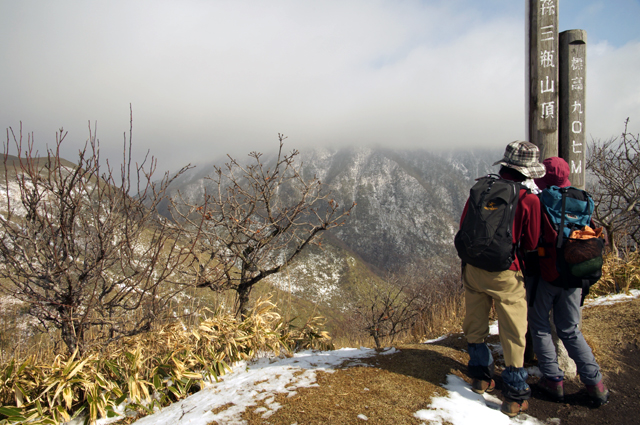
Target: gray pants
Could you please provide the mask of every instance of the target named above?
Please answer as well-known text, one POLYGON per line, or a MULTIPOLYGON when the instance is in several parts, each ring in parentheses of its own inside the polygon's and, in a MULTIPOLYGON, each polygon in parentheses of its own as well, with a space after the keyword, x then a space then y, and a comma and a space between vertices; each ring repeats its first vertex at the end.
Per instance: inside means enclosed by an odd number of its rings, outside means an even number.
POLYGON ((533 347, 538 359, 538 366, 543 375, 547 377, 564 377, 564 373, 558 366, 557 356, 551 335, 550 312, 553 308, 553 318, 558 336, 563 343, 569 355, 575 362, 581 381, 586 385, 596 385, 602 378, 599 368, 591 349, 585 340, 579 328, 580 320, 580 305, 582 289, 578 288, 563 289, 552 285, 540 278, 535 291, 535 300, 528 312, 528 320, 533 342, 533 347))

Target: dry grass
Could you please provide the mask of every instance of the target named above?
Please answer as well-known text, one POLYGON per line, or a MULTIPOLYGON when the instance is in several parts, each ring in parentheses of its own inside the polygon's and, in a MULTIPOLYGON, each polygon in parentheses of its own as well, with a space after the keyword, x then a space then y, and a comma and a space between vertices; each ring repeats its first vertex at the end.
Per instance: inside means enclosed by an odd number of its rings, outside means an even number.
POLYGON ((592 297, 623 292, 627 292, 631 289, 640 289, 640 253, 628 251, 623 253, 620 258, 610 253, 604 257, 603 271, 601 279, 597 283, 593 285, 590 291, 590 296, 592 297))
POLYGON ((415 340, 431 339, 454 332, 458 332, 461 328, 465 312, 464 291, 454 291, 439 299, 424 311, 412 332, 414 336, 415 340))
POLYGON ((0 423, 61 423, 77 416, 85 416, 91 421, 113 415, 116 406, 126 403, 127 410, 141 414, 151 413, 156 406, 163 406, 184 398, 202 387, 204 380, 215 380, 227 370, 227 364, 252 358, 260 352, 289 353, 298 347, 322 349, 332 348, 327 334, 318 328, 319 318, 310 319, 302 329, 290 328, 275 310, 275 306, 267 300, 259 300, 245 321, 239 322, 234 317, 219 311, 207 313, 196 327, 188 327, 181 323, 168 324, 154 331, 121 340, 117 343, 89 353, 83 357, 57 355, 51 363, 40 363, 35 356, 12 360, 0 366, 0 423))
MULTIPOLYGON (((436 273, 425 272, 430 266, 427 262, 420 268, 410 270, 408 274, 400 277, 400 284, 407 278, 413 284, 408 288, 412 294, 419 294, 411 308, 416 309, 417 315, 411 318, 410 325, 407 329, 394 335, 381 337, 381 346, 388 346, 397 341, 408 343, 420 342, 454 332, 458 332, 461 328, 465 312, 464 293, 461 282, 459 265, 457 262, 436 273)), ((334 335, 334 342, 336 346, 344 347, 363 346, 371 347, 375 343, 367 327, 363 328, 360 322, 346 320, 334 335)), ((400 302, 400 307, 407 305, 400 302)))
POLYGON ((611 309, 606 306, 596 306, 583 309, 583 331, 602 369, 609 372, 621 373, 629 366, 624 363, 623 353, 627 350, 640 348, 640 337, 638 331, 640 327, 640 299, 616 305, 616 314, 612 316, 611 309))
MULTIPOLYGON (((410 330, 394 336, 395 341, 407 343, 415 343, 460 331, 464 317, 465 309, 463 292, 453 291, 452 293, 441 297, 435 302, 427 306, 423 306, 423 312, 417 317, 410 330)), ((370 336, 350 327, 346 324, 338 335, 333 340, 335 347, 374 347, 374 341, 370 336)), ((381 338, 382 346, 389 346, 394 345, 390 337, 381 338)))
MULTIPOLYGON (((361 334, 345 332, 339 341, 332 341, 322 327, 322 320, 314 318, 294 329, 280 317, 272 303, 257 302, 249 319, 242 323, 223 311, 204 311, 199 320, 165 325, 151 332, 122 340, 116 345, 90 353, 83 359, 59 355, 45 365, 44 358, 27 357, 0 365, 0 404, 13 410, 1 410, 0 423, 8 423, 6 417, 61 420, 79 413, 94 419, 105 416, 118 403, 130 397, 129 410, 145 415, 156 405, 166 405, 199 390, 202 380, 223 374, 227 363, 251 358, 258 352, 267 351, 288 353, 296 349, 309 348, 331 349, 333 342, 340 346, 371 346, 373 340, 361 334), (152 402, 150 396, 154 391, 162 395, 152 402)), ((452 290, 440 295, 424 312, 412 330, 401 337, 400 353, 372 358, 370 367, 343 368, 332 374, 318 374, 319 387, 302 389, 292 398, 274 400, 284 406, 266 421, 272 424, 290 424, 304 418, 304 423, 355 423, 359 414, 367 415, 372 423, 419 423, 412 414, 428 405, 432 396, 443 394, 441 386, 450 372, 464 378, 466 360, 464 338, 451 337, 439 345, 414 344, 414 342, 445 334, 458 333, 464 314, 464 297, 460 290, 452 290)), ((640 345, 637 331, 640 320, 640 299, 622 306, 624 321, 611 320, 608 310, 598 307, 585 309, 584 333, 604 371, 617 372, 625 370, 624 357, 620 353, 628 347, 640 345)), ((627 257, 627 263, 607 257, 602 280, 592 292, 598 294, 615 288, 627 290, 638 285, 638 257, 633 253, 627 257)), ((251 409, 243 417, 251 424, 266 423, 260 410, 251 409)), ((120 423, 129 423, 131 419, 123 419, 120 423)))
POLYGON ((428 406, 432 397, 445 395, 446 391, 441 387, 449 373, 462 374, 466 360, 465 355, 454 349, 437 345, 407 344, 398 346, 400 351, 394 355, 377 356, 367 360, 368 366, 347 367, 339 369, 333 373, 318 373, 317 378, 318 387, 300 389, 295 396, 288 398, 284 395, 276 396, 275 401, 281 404, 282 408, 268 418, 262 418, 262 412, 252 409, 245 412, 243 418, 249 425, 266 424, 264 423, 288 425, 293 423, 316 424, 351 424, 360 422, 358 415, 365 415, 368 419, 366 423, 383 424, 418 424, 423 423, 412 415, 416 412, 428 406))
MULTIPOLYGON (((267 419, 255 407, 245 412, 243 418, 249 425, 268 424, 274 425, 313 424, 349 425, 358 423, 389 424, 421 424, 414 416, 415 412, 428 407, 432 398, 447 393, 441 386, 449 373, 471 382, 465 375, 468 356, 464 351, 466 342, 462 334, 454 334, 436 344, 399 344, 397 354, 376 356, 365 360, 370 366, 345 367, 333 373, 317 373, 317 387, 299 389, 294 397, 276 396, 275 401, 283 406, 267 419), (367 415, 367 421, 356 418, 362 414, 367 415)), ((628 393, 617 377, 624 377, 634 370, 634 365, 628 363, 630 352, 635 359, 640 341, 638 330, 640 322, 640 298, 630 302, 584 309, 584 334, 592 346, 609 386, 615 390, 609 405, 596 410, 587 407, 586 396, 579 383, 572 387, 572 403, 559 404, 534 396, 531 406, 532 415, 542 420, 562 417, 562 422, 587 424, 606 423, 636 423, 627 415, 637 413, 637 382, 633 383, 628 393)), ((494 395, 501 396, 499 381, 494 395)), ((529 384, 536 383, 534 377, 529 384)))

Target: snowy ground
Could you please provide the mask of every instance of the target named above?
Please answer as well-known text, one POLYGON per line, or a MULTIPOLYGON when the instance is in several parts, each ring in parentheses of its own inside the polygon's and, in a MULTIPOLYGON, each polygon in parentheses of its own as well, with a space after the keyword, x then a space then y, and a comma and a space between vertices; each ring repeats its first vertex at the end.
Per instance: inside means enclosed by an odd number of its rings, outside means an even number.
MULTIPOLYGON (((267 418, 281 407, 274 399, 276 393, 284 393, 290 397, 296 394, 296 389, 316 386, 316 371, 333 372, 333 368, 347 361, 353 366, 361 364, 358 359, 374 355, 376 350, 363 348, 357 349, 349 349, 321 352, 306 351, 295 354, 293 358, 275 359, 263 358, 251 363, 241 362, 235 365, 232 372, 222 376, 220 382, 209 385, 199 392, 152 415, 143 418, 135 422, 136 425, 172 425, 176 424, 205 425, 215 421, 222 424, 242 424, 241 414, 247 409, 253 408, 262 413, 263 418, 267 418), (267 406, 256 408, 258 402, 267 406)), ((384 352, 391 355, 396 349, 391 349, 384 352)))
POLYGON ((623 294, 619 294, 603 296, 593 299, 587 299, 584 303, 584 307, 591 307, 601 305, 609 305, 634 298, 640 298, 640 290, 633 289, 629 291, 629 295, 623 294))
MULTIPOLYGON (((314 352, 308 351, 297 353, 293 358, 275 359, 263 358, 251 363, 242 362, 235 365, 232 372, 222 377, 220 382, 210 384, 198 393, 135 422, 136 425, 205 425, 215 421, 226 424, 242 424, 241 414, 247 409, 256 409, 266 419, 281 407, 275 400, 275 394, 282 393, 293 396, 298 388, 317 386, 315 379, 317 371, 333 372, 333 368, 348 360, 352 366, 361 364, 359 359, 375 355, 375 350, 365 348, 355 349, 351 348, 325 352, 314 352), (258 403, 267 407, 257 407, 258 403)), ((501 401, 490 394, 478 395, 472 391, 470 385, 455 375, 449 375, 444 386, 449 392, 448 396, 434 398, 429 408, 415 412, 415 417, 431 424, 449 423, 454 424, 519 424, 538 425, 543 423, 524 413, 512 419, 499 412, 501 401)), ((603 297, 584 303, 587 307, 617 302, 640 297, 640 291, 634 289, 630 295, 619 295, 603 297)), ((363 412, 354 419, 354 423, 361 422, 365 424, 368 419, 363 412)), ((494 323, 491 328, 492 333, 497 333, 497 327, 494 323)), ((389 349, 383 354, 393 354, 396 349, 389 349)), ((492 347, 496 355, 501 351, 499 347, 492 347)), ((99 425, 106 425, 110 421, 99 421, 99 425)), ((536 374, 535 367, 529 373, 536 374)), ((424 342, 433 343, 438 340, 424 342)))

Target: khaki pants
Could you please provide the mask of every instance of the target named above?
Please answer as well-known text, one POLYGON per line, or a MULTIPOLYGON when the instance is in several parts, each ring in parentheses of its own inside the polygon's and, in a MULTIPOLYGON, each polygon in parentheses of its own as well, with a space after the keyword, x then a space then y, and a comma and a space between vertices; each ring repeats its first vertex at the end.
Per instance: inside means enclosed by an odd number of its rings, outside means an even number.
POLYGON ((495 302, 499 325, 499 335, 504 354, 505 366, 523 367, 524 353, 526 342, 525 337, 527 329, 527 307, 525 286, 522 273, 509 270, 498 272, 489 272, 466 264, 463 276, 465 291, 466 315, 463 325, 463 330, 469 343, 483 343, 489 332, 489 318, 492 302, 495 302))

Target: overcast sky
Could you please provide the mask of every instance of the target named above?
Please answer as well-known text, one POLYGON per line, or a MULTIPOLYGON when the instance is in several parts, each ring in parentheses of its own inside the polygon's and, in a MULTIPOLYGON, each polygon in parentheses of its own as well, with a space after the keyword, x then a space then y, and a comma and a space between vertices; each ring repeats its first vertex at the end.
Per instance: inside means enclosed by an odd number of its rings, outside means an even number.
MULTIPOLYGON (((286 150, 339 145, 415 147, 502 146, 512 140, 525 138, 525 0, 332 0, 90 1, 0 0, 0 126, 33 132, 38 149, 51 145, 60 126, 69 132, 62 153, 71 161, 88 137, 88 123, 96 123, 103 154, 116 159, 129 126, 129 104, 133 107, 133 142, 137 156, 150 148, 163 169, 212 160, 228 153, 241 157, 253 150, 268 152, 277 149, 277 133, 287 134, 286 150)), ((576 28, 588 31, 586 132, 590 137, 604 139, 621 134, 625 118, 631 117, 630 128, 638 132, 640 121, 640 0, 559 0, 560 31, 576 28)))

